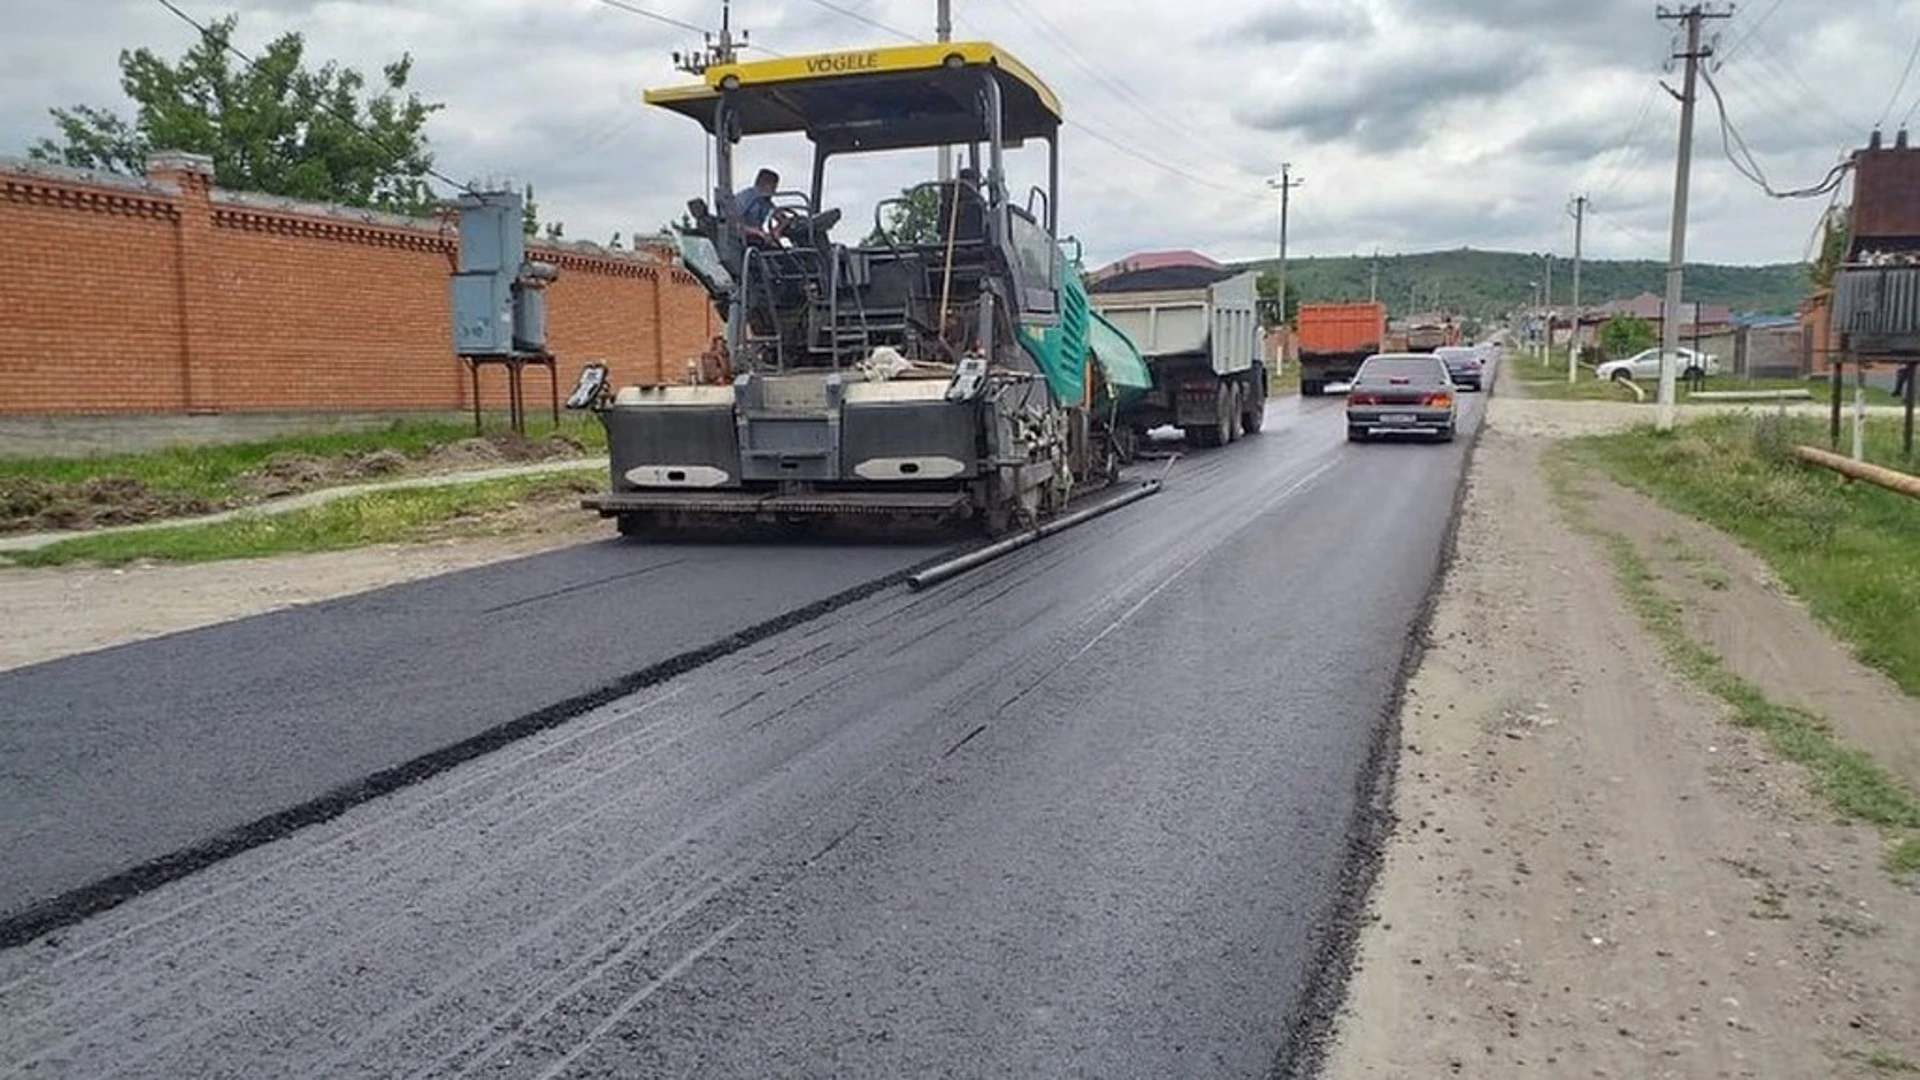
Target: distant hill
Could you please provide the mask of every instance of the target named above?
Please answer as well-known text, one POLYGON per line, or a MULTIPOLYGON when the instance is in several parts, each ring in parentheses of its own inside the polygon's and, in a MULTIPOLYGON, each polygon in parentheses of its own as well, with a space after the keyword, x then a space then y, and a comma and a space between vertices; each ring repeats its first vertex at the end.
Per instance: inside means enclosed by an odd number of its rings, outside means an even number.
MULTIPOLYGON (((1539 255, 1462 249, 1379 257, 1379 295, 1393 314, 1445 308, 1476 317, 1498 316, 1530 303, 1534 295, 1529 283, 1540 279, 1546 265, 1539 255)), ((1805 265, 1730 266, 1689 264, 1685 274, 1685 300, 1729 305, 1738 313, 1792 314, 1809 289, 1805 265)), ((1289 288, 1304 302, 1365 301, 1369 295, 1370 256, 1289 258, 1289 288)), ((1582 301, 1591 305, 1644 293, 1665 294, 1665 264, 1652 261, 1587 261, 1582 266, 1582 301)), ((1554 301, 1560 305, 1570 304, 1572 260, 1557 255, 1553 263, 1554 301)), ((1236 264, 1243 268, 1275 269, 1277 259, 1236 264)))

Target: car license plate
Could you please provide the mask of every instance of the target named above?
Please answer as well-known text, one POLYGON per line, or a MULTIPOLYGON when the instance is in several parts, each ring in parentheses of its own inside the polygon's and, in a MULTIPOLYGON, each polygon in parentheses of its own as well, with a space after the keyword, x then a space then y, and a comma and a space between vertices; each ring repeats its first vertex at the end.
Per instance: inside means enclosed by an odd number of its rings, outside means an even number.
POLYGON ((1416 418, 1410 414, 1387 414, 1382 417, 1382 423, 1393 425, 1405 425, 1414 423, 1416 418))

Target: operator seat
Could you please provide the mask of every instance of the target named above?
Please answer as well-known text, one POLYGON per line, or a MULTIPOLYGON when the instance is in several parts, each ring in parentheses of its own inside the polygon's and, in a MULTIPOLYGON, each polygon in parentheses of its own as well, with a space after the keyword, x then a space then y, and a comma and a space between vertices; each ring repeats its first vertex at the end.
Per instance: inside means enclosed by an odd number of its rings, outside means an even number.
POLYGON ((978 186, 977 178, 971 169, 962 169, 955 180, 941 186, 938 225, 944 242, 949 221, 953 223, 953 239, 956 246, 983 243, 987 237, 987 209, 985 199, 978 186))

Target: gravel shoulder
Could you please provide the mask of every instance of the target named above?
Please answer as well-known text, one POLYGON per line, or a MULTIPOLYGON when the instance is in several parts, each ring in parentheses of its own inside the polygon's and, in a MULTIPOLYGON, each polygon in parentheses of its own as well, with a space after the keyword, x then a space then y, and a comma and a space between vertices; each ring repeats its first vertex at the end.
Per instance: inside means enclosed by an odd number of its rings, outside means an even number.
MULTIPOLYGON (((1806 772, 1771 756, 1759 735, 1731 725, 1724 704, 1671 675, 1660 646, 1622 599, 1601 545, 1561 520, 1540 467, 1548 437, 1601 428, 1613 418, 1599 414, 1562 424, 1563 403, 1494 399, 1470 479, 1457 548, 1435 612, 1431 646, 1407 689, 1394 803, 1396 826, 1371 900, 1326 1077, 1878 1077, 1920 1070, 1920 894, 1885 871, 1880 833, 1842 822, 1809 792, 1806 772)), ((1820 633, 1730 544, 1711 544, 1614 488, 1594 515, 1629 532, 1639 547, 1677 534, 1686 540, 1660 570, 1663 587, 1687 575, 1718 600, 1690 628, 1739 670, 1763 673, 1770 657, 1799 642, 1800 664, 1832 666, 1828 678, 1794 680, 1789 669, 1761 685, 1825 715, 1849 716, 1839 735, 1895 767, 1902 744, 1898 726, 1830 691, 1864 685, 1876 708, 1912 710, 1820 633)))

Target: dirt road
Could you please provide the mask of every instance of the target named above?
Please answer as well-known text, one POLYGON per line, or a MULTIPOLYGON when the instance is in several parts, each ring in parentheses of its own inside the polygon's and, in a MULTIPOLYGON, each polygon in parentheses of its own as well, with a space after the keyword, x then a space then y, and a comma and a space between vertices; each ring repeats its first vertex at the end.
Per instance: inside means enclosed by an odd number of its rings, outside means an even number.
MULTIPOLYGON (((1920 1071, 1920 895, 1882 868, 1883 840, 1873 828, 1842 824, 1809 791, 1805 771, 1774 759, 1756 736, 1729 723, 1722 702, 1676 680, 1659 647, 1620 597, 1604 551, 1554 510, 1539 462, 1553 418, 1526 401, 1496 401, 1476 457, 1454 562, 1435 613, 1432 646, 1407 691, 1394 806, 1398 823, 1376 888, 1326 1077, 1880 1077, 1920 1071)), ((1734 666, 1761 669, 1786 632, 1824 663, 1850 663, 1735 549, 1688 545, 1698 558, 1721 559, 1744 630, 1714 634, 1710 612, 1694 628, 1734 666)), ((1897 759, 1906 744, 1887 712, 1913 708, 1864 669, 1800 686, 1799 704, 1856 718, 1837 727, 1843 739, 1897 759), (1872 712, 1821 694, 1825 685, 1866 686, 1872 712)), ((1680 527, 1597 479, 1598 513, 1644 542, 1680 527)))

